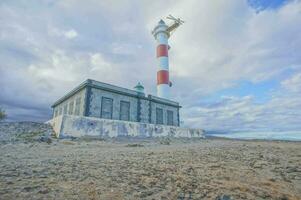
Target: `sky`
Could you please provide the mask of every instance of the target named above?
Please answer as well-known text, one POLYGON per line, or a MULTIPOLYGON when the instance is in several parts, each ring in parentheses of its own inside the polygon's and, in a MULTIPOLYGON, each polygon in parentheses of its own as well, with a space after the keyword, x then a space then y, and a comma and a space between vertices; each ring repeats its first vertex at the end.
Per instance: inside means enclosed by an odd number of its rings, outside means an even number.
POLYGON ((6 110, 8 121, 45 121, 51 118, 51 104, 69 91, 88 78, 132 89, 139 81, 144 85, 147 94, 156 94, 156 79, 157 63, 155 54, 156 42, 150 32, 161 18, 170 23, 165 17, 170 14, 182 19, 186 22, 176 30, 169 39, 171 48, 169 53, 170 65, 170 78, 173 83, 171 94, 173 99, 182 105, 180 116, 182 126, 212 130, 254 131, 301 130, 301 0, 265 0, 192 0, 188 1, 172 0, 161 1, 157 0, 112 0, 108 1, 90 0, 1 0, 0 5, 0 107, 6 110))

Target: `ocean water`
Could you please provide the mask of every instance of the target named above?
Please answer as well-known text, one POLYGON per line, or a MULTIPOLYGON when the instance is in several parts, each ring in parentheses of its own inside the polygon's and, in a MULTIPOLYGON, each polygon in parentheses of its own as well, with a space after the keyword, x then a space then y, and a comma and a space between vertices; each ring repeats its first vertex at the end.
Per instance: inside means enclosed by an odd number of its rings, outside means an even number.
POLYGON ((219 133, 215 133, 209 134, 212 136, 223 137, 227 138, 240 139, 255 139, 274 140, 280 140, 297 141, 301 141, 301 131, 279 131, 275 132, 267 131, 264 131, 260 132, 239 132, 219 133))

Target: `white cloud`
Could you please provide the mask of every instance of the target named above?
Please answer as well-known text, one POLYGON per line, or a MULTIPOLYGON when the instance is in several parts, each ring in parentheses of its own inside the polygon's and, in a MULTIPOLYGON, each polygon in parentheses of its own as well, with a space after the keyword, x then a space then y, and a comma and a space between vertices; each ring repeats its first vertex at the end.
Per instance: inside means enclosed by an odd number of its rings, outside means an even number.
POLYGON ((287 128, 296 128, 301 116, 295 111, 300 109, 300 97, 301 45, 301 1, 292 1, 277 9, 262 10, 259 14, 249 6, 246 1, 232 0, 225 2, 216 0, 200 1, 167 1, 163 4, 159 1, 102 1, 92 0, 88 1, 66 0, 48 4, 44 2, 20 4, 8 1, 0 5, 0 61, 0 76, 1 101, 8 109, 8 114, 17 119, 18 108, 22 114, 19 118, 24 120, 24 116, 37 115, 36 119, 41 118, 40 110, 49 112, 50 104, 85 79, 90 78, 130 88, 139 81, 143 82, 147 91, 154 94, 156 85, 156 70, 155 41, 150 32, 160 18, 170 14, 182 18, 186 22, 170 37, 170 67, 173 84, 173 97, 183 105, 182 118, 187 125, 209 129, 264 129, 268 127, 287 128), (256 104, 256 97, 251 94, 244 97, 222 97, 219 101, 206 104, 199 103, 206 100, 208 94, 214 94, 220 90, 233 87, 242 80, 256 83, 266 80, 275 80, 281 83, 281 87, 266 103, 256 104), (288 69, 294 73, 291 77, 281 74, 288 69))
POLYGON ((71 29, 71 30, 64 32, 64 36, 69 39, 73 39, 73 38, 77 37, 78 34, 77 33, 75 30, 71 29))
POLYGON ((252 97, 248 96, 238 98, 236 97, 224 98, 217 102, 206 105, 197 105, 185 110, 183 114, 187 115, 184 125, 192 127, 202 127, 207 130, 218 130, 222 131, 229 130, 260 130, 264 131, 279 130, 300 130, 301 128, 300 122, 301 118, 301 115, 298 111, 301 106, 300 98, 301 98, 300 94, 295 94, 291 96, 275 96, 269 101, 263 104, 256 103, 252 97))
POLYGON ((91 72, 100 71, 100 73, 109 73, 111 72, 112 74, 112 64, 107 62, 104 58, 102 54, 98 53, 94 54, 92 54, 90 60, 91 58, 91 72))
POLYGON ((205 104, 194 105, 183 111, 183 113, 186 117, 186 121, 184 120, 186 126, 198 127, 202 127, 208 130, 222 130, 220 131, 229 130, 251 130, 272 131, 279 130, 283 131, 288 130, 301 130, 301 114, 299 111, 301 107, 301 72, 294 74, 281 82, 281 87, 276 90, 268 101, 263 103, 256 103, 256 99, 251 96, 238 97, 226 96, 223 97, 218 101, 205 104))
POLYGON ((67 39, 73 39, 77 37, 78 35, 78 34, 74 29, 66 30, 60 30, 56 28, 52 28, 54 27, 50 28, 49 26, 48 31, 50 36, 65 37, 67 39))
POLYGON ((295 50, 301 48, 301 44, 299 39, 299 34, 301 30, 301 13, 300 15, 301 2, 294 2, 283 7, 278 10, 269 10, 263 11, 258 14, 247 5, 247 1, 228 1, 223 3, 215 1, 192 1, 186 2, 181 5, 176 4, 171 13, 178 13, 186 22, 182 27, 181 26, 170 40, 172 48, 171 51, 171 63, 172 69, 177 76, 182 77, 186 77, 197 83, 205 91, 211 92, 221 88, 221 83, 228 85, 237 80, 244 79, 250 80, 256 82, 269 79, 289 68, 298 65, 301 69, 300 60, 301 54, 295 50))
POLYGON ((285 89, 287 89, 292 92, 301 92, 301 72, 295 74, 290 78, 282 81, 281 84, 285 89))

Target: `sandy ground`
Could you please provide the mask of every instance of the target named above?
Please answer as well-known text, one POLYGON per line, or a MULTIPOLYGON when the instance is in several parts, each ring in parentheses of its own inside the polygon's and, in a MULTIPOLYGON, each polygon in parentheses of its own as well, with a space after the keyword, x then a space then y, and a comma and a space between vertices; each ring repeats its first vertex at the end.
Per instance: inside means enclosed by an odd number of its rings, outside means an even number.
POLYGON ((222 139, 174 140, 170 142, 155 140, 142 140, 132 141, 124 139, 112 141, 81 140, 77 141, 65 140, 54 141, 50 144, 37 142, 0 144, 0 199, 226 199, 301 199, 301 143, 290 142, 239 141, 222 139))

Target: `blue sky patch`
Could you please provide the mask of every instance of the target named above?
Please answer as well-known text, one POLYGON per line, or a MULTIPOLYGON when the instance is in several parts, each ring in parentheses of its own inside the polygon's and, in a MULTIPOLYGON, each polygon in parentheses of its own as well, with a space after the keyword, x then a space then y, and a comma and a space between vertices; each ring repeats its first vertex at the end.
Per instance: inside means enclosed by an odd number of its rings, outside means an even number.
POLYGON ((260 11, 267 9, 276 9, 282 6, 289 1, 291 0, 248 0, 249 5, 255 9, 255 10, 259 12, 260 11))

